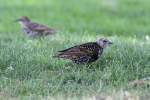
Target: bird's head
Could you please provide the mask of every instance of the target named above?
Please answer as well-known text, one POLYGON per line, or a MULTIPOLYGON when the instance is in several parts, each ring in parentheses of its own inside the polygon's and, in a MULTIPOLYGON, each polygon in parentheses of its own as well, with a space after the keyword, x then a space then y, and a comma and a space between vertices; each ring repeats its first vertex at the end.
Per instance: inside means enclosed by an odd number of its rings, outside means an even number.
POLYGON ((104 48, 108 45, 113 43, 112 42, 104 38, 100 38, 102 39, 99 39, 96 41, 99 46, 103 48, 104 48))
POLYGON ((30 22, 30 19, 29 18, 25 16, 22 16, 15 21, 18 22, 21 23, 19 22, 23 23, 30 22))

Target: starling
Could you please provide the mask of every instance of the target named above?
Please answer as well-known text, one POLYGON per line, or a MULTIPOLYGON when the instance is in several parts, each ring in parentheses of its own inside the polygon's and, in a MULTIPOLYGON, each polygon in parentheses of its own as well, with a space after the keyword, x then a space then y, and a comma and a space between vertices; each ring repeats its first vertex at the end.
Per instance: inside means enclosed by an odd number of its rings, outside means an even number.
POLYGON ((54 34, 56 31, 55 30, 48 27, 44 25, 32 22, 28 17, 24 16, 23 16, 19 18, 15 21, 19 22, 19 24, 20 24, 23 31, 30 37, 37 37, 38 35, 38 37, 42 36, 46 36, 52 34, 54 34))
POLYGON ((103 38, 100 39, 95 42, 89 42, 84 44, 78 45, 75 46, 64 50, 58 51, 58 54, 53 57, 68 59, 72 61, 77 64, 81 64, 90 63, 96 61, 102 53, 104 48, 109 44, 111 44, 113 43, 108 40, 103 38))

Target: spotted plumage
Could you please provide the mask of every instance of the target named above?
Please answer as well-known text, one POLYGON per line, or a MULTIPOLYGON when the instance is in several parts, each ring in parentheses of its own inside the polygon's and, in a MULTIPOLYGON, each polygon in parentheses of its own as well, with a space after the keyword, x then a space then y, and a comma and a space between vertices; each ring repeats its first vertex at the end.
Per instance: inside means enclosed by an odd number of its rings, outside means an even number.
POLYGON ((18 19, 17 20, 21 26, 22 30, 30 37, 34 37, 38 36, 41 37, 39 36, 44 36, 48 35, 53 34, 56 32, 55 30, 48 27, 44 25, 32 22, 31 22, 29 18, 25 16, 23 16, 18 19))
POLYGON ((73 62, 79 64, 86 63, 90 63, 96 61, 102 53, 104 48, 108 45, 106 44, 111 44, 111 42, 105 39, 99 39, 99 40, 95 42, 91 42, 75 46, 64 50, 58 51, 58 53, 55 57, 61 58, 68 59, 72 60, 73 62))

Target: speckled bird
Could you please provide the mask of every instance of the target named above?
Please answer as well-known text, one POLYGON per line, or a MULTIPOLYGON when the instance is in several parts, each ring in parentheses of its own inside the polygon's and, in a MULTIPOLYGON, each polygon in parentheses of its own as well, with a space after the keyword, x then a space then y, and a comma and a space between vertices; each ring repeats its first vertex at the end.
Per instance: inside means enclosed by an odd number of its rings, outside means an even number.
POLYGON ((23 16, 19 18, 15 21, 19 22, 19 24, 20 24, 23 31, 30 37, 36 37, 39 36, 37 37, 46 36, 52 34, 54 34, 56 31, 55 30, 48 27, 48 26, 36 23, 31 21, 28 17, 24 16, 23 16))
POLYGON ((72 61, 77 64, 81 64, 90 63, 95 61, 100 57, 103 52, 103 50, 106 46, 107 47, 108 44, 112 44, 113 43, 108 40, 103 38, 102 38, 100 39, 99 39, 95 42, 89 42, 84 44, 78 45, 75 46, 64 50, 58 51, 58 54, 57 54, 53 57, 68 59, 72 61))

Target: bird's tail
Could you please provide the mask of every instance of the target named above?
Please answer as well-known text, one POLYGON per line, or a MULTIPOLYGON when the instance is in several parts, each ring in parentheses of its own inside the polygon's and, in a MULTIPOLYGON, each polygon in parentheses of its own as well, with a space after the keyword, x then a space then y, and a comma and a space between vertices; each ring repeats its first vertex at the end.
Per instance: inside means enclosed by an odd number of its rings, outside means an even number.
POLYGON ((70 55, 66 55, 62 53, 59 53, 55 55, 54 54, 53 58, 68 58, 69 56, 70 55))
POLYGON ((55 58, 61 58, 61 55, 64 55, 62 53, 58 53, 58 52, 52 57, 55 58))
POLYGON ((51 57, 55 58, 59 58, 59 56, 57 55, 55 55, 51 57))

